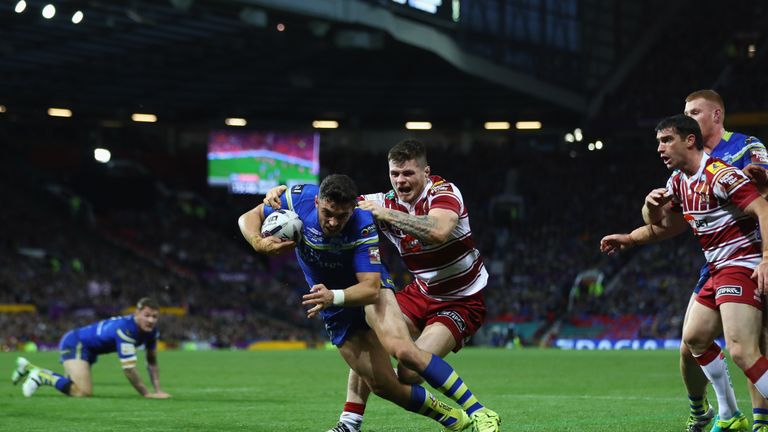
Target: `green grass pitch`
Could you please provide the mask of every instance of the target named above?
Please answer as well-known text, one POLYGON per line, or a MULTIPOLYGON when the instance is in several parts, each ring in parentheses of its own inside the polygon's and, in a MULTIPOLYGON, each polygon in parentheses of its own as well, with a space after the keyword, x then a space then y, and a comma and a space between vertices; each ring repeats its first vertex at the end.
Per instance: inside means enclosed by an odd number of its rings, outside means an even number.
MULTIPOLYGON (((335 423, 344 400, 347 369, 335 350, 256 352, 234 351, 193 352, 172 351, 159 353, 162 388, 174 396, 170 401, 141 399, 124 378, 115 354, 102 356, 94 367, 94 397, 87 399, 66 398, 49 387, 43 387, 29 400, 9 380, 17 353, 0 353, 0 364, 8 375, 0 384, 0 431, 247 431, 305 431, 324 432, 335 423)), ((580 431, 587 432, 616 431, 682 431, 688 403, 677 370, 677 353, 673 351, 603 351, 513 350, 469 348, 448 358, 482 402, 502 415, 502 431, 580 431)), ((374 397, 368 404, 364 430, 370 432, 437 431, 436 423, 374 397)), ((743 374, 731 364, 731 372, 742 411, 750 411, 743 374)), ((26 355, 32 362, 62 372, 55 353, 33 353, 26 355)))
POLYGON ((311 183, 317 181, 317 176, 312 174, 310 169, 288 162, 276 159, 266 158, 262 158, 242 157, 244 158, 220 159, 213 159, 208 161, 209 178, 225 181, 229 179, 229 173, 239 173, 243 174, 254 173, 259 175, 263 178, 268 179, 275 174, 279 169, 279 175, 276 179, 280 184, 284 184, 288 180, 296 182, 307 182, 311 183))

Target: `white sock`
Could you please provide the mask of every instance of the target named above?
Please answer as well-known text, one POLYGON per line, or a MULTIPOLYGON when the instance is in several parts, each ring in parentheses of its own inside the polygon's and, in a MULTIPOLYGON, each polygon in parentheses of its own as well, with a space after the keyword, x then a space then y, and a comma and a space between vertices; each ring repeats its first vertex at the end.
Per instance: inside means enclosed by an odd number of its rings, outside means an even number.
POLYGON ((713 344, 716 348, 716 355, 713 347, 710 347, 707 352, 699 356, 694 356, 699 363, 703 371, 713 386, 718 402, 718 413, 721 419, 726 420, 733 417, 738 408, 734 391, 726 363, 718 345, 713 344), (706 364, 702 364, 702 358, 710 359, 708 358, 715 357, 706 364))
POLYGON ((356 432, 360 430, 363 420, 363 416, 359 414, 350 412, 344 411, 340 416, 339 420, 343 423, 349 428, 356 432))

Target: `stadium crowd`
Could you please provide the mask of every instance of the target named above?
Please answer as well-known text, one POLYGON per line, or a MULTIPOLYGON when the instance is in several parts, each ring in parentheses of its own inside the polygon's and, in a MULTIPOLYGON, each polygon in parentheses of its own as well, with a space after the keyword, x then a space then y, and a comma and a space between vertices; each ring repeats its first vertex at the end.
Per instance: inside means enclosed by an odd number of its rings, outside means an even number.
MULTIPOLYGON (((1 313, 0 343, 7 347, 28 339, 50 346, 68 328, 122 312, 138 298, 149 293, 166 305, 180 308, 162 318, 162 338, 168 342, 195 341, 217 346, 244 346, 263 339, 292 339, 316 342, 325 339, 319 321, 308 321, 298 299, 306 286, 292 257, 263 258, 252 252, 233 231, 233 212, 221 209, 226 205, 246 207, 259 202, 256 196, 233 203, 210 203, 194 194, 167 191, 157 194, 151 206, 140 208, 73 208, 71 203, 47 191, 3 186, 3 224, 15 227, 4 240, 0 276, 0 304, 34 304, 38 312, 32 321, 25 313, 1 313), (76 212, 94 212, 86 218, 76 212)), ((639 222, 639 209, 646 191, 666 180, 666 173, 651 151, 632 153, 583 153, 574 157, 569 153, 522 150, 499 153, 498 144, 477 142, 470 148, 455 147, 447 143, 431 143, 430 163, 434 173, 455 182, 465 197, 475 238, 492 278, 486 291, 489 321, 572 321, 579 324, 594 316, 617 318, 628 315, 643 316, 642 325, 632 330, 635 337, 676 336, 694 272, 680 273, 679 268, 695 269, 700 256, 691 247, 662 245, 610 260, 600 255, 597 245, 604 233, 623 230, 639 222), (600 297, 583 295, 568 309, 569 294, 579 272, 598 266, 606 273, 607 289, 600 297), (469 153, 486 154, 499 154, 492 164, 469 153), (512 197, 518 205, 512 212, 499 197, 512 197), (527 163, 545 157, 548 163, 527 163)), ((388 188, 385 161, 381 152, 356 148, 344 159, 325 157, 324 172, 350 172, 364 193, 388 188)), ((383 253, 398 286, 404 286, 411 278, 394 250, 383 253)))

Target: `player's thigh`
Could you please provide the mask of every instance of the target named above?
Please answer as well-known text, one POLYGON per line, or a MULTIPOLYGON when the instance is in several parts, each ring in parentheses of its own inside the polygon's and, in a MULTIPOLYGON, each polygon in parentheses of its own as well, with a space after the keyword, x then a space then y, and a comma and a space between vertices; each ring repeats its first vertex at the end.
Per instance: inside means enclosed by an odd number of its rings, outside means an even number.
POLYGON ((366 320, 378 337, 385 349, 391 354, 396 354, 396 351, 408 348, 414 346, 411 337, 396 300, 393 291, 383 288, 376 303, 365 306, 366 320))
POLYGON ((737 344, 750 351, 759 351, 759 341, 762 334, 762 310, 750 305, 742 303, 724 303, 720 305, 720 311, 722 318, 724 336, 729 349, 732 349, 732 344, 737 344))
POLYGON ((456 345, 456 341, 450 329, 440 322, 433 322, 425 328, 416 341, 416 345, 422 350, 444 357, 452 351, 456 345))
POLYGON ((768 304, 764 296, 763 298, 762 323, 761 327, 760 338, 760 352, 764 355, 766 355, 768 348, 768 304))
POLYGON ((709 346, 720 333, 722 326, 720 314, 717 310, 712 309, 695 301, 688 311, 687 315, 688 319, 686 324, 683 329, 683 339, 695 354, 698 354, 709 346))
POLYGON ((390 388, 397 385, 397 378, 392 367, 391 358, 381 344, 373 331, 367 331, 365 332, 359 332, 345 342, 339 349, 339 353, 352 370, 354 370, 363 380, 367 382, 374 392, 379 393, 382 388, 390 388))
POLYGON ((683 322, 683 329, 685 328, 688 322, 688 318, 691 310, 694 304, 697 303, 695 299, 696 299, 696 293, 692 293, 692 294, 689 299, 689 300, 684 317, 683 322))
POLYGON ((87 361, 78 359, 71 359, 63 361, 63 366, 67 374, 77 387, 82 391, 90 393, 92 389, 91 365, 87 361))
POLYGON ((412 339, 415 339, 419 337, 422 331, 405 313, 401 313, 402 318, 406 325, 409 334, 412 339))

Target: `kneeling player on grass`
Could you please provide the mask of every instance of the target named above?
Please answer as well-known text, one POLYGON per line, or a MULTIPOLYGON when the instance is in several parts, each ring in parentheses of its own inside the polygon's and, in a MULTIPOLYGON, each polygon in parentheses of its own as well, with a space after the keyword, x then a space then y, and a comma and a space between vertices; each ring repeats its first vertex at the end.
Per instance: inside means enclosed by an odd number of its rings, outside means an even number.
MULTIPOLYGON (((296 212, 303 223, 303 240, 297 245, 270 237, 260 238, 261 224, 274 209, 263 204, 240 216, 239 225, 243 235, 258 253, 276 254, 296 246, 296 255, 310 287, 310 293, 304 296, 303 304, 312 306, 308 313, 310 317, 318 314, 323 318, 330 338, 348 365, 362 377, 378 396, 389 400, 408 410, 438 420, 446 430, 475 430, 476 426, 463 409, 453 408, 438 401, 421 386, 400 383, 392 368, 390 354, 417 371, 429 384, 467 409, 484 409, 453 369, 439 357, 418 349, 410 338, 392 291, 393 285, 378 257, 378 237, 371 214, 356 207, 357 188, 349 176, 333 175, 326 178, 319 187, 312 185, 296 185, 282 198, 282 206, 296 212)), ((481 431, 499 431, 498 427, 481 431)))
POLYGON ((66 376, 33 365, 23 357, 17 358, 17 366, 12 375, 12 382, 16 384, 26 377, 21 389, 24 396, 30 397, 42 386, 50 386, 67 395, 77 397, 88 397, 92 395, 91 366, 96 362, 99 355, 116 352, 121 362, 126 378, 141 395, 148 398, 169 398, 170 394, 163 392, 160 388, 156 349, 158 334, 156 327, 160 306, 151 298, 143 298, 138 301, 135 313, 97 322, 90 325, 72 330, 65 334, 60 343, 60 359, 66 372, 66 376), (137 359, 136 348, 145 345, 149 375, 154 388, 154 393, 148 390, 136 370, 137 359))

